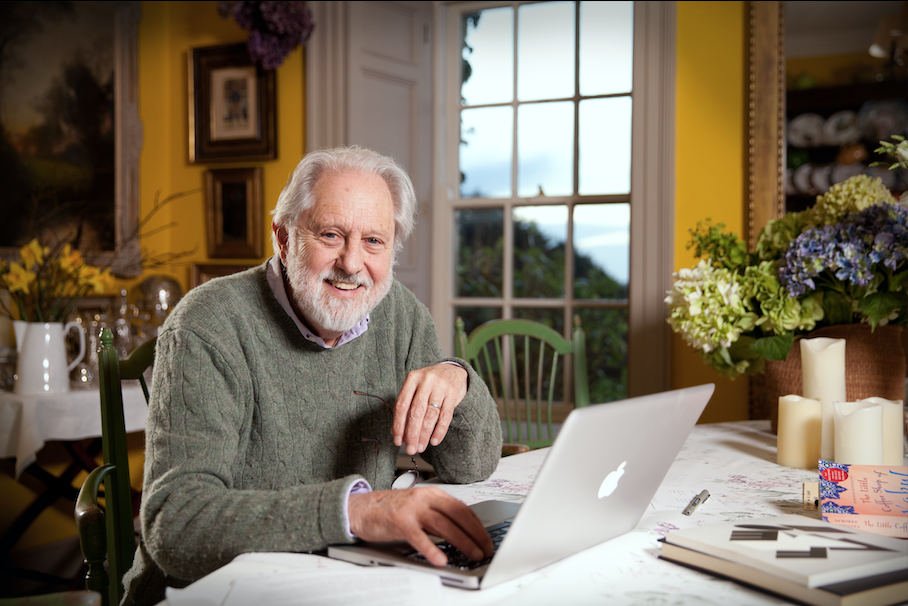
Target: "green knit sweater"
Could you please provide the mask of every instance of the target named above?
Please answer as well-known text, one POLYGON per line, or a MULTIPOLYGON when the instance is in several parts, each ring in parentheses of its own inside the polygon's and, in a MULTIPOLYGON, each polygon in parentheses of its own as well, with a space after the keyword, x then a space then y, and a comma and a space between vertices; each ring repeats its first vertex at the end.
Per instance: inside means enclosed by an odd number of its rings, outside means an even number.
MULTIPOLYGON (((265 264, 251 270, 209 282, 189 292, 166 321, 159 336, 146 432, 146 457, 141 515, 142 539, 134 565, 125 578, 126 604, 154 604, 164 598, 164 585, 181 587, 221 567, 243 552, 319 550, 330 544, 353 542, 345 528, 345 499, 349 486, 361 477, 376 489, 388 489, 395 474, 398 450, 391 437, 392 415, 379 400, 352 394, 355 389, 378 395, 393 403, 408 371, 445 361, 429 311, 396 281, 385 299, 372 311, 368 330, 360 337, 330 350, 306 340, 276 300, 267 283, 265 264)), ((498 412, 484 383, 463 360, 457 360, 469 370, 469 388, 442 443, 422 453, 445 483, 480 482, 493 472, 500 456, 501 434, 498 412)))

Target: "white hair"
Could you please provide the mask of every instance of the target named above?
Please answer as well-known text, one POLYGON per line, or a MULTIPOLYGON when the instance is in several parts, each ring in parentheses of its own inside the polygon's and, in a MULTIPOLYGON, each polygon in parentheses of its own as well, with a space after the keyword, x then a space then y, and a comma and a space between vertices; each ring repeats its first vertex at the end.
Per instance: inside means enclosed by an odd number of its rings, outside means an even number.
MULTIPOLYGON (((279 197, 275 209, 272 213, 274 225, 288 229, 295 226, 303 212, 312 207, 316 202, 313 192, 320 178, 328 174, 335 175, 351 172, 375 175, 383 179, 389 189, 394 207, 395 234, 394 249, 396 255, 414 228, 416 211, 416 195, 411 181, 405 170, 391 158, 357 146, 314 151, 305 155, 294 170, 279 197)), ((275 254, 279 254, 280 250, 277 235, 272 231, 272 242, 275 254)))

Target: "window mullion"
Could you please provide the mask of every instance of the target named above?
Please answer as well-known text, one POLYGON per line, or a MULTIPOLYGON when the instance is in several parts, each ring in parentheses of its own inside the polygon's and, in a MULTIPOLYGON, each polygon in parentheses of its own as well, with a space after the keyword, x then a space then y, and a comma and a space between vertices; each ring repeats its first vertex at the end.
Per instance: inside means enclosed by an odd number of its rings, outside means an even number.
POLYGON ((514 251, 513 205, 509 200, 503 203, 503 224, 504 228, 503 259, 503 310, 503 318, 511 318, 513 309, 514 251))

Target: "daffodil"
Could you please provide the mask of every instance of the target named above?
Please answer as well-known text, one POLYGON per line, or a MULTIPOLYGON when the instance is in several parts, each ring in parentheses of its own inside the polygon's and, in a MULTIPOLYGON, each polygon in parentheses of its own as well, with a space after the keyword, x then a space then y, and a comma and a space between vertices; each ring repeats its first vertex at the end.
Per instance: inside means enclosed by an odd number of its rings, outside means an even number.
POLYGON ((33 272, 26 269, 20 264, 15 262, 11 262, 8 273, 3 278, 7 289, 11 293, 27 293, 31 284, 35 282, 37 275, 33 272))
POLYGON ((43 265, 45 256, 49 252, 46 247, 41 247, 36 238, 31 240, 31 241, 20 249, 20 257, 24 266, 28 268, 35 266, 43 265))
POLYGON ((64 270, 75 269, 85 264, 85 262, 81 254, 78 250, 72 250, 70 244, 66 244, 61 251, 59 259, 60 268, 64 270))
MULTIPOLYGON (((34 239, 20 249, 20 262, 0 263, 0 289, 9 290, 12 305, 18 310, 18 316, 20 320, 51 322, 64 320, 79 300, 90 292, 105 292, 113 289, 113 279, 108 269, 102 270, 87 263, 79 251, 68 244, 52 249, 42 246, 34 239)), ((12 316, 12 311, 5 303, 0 305, 0 313, 12 316)))

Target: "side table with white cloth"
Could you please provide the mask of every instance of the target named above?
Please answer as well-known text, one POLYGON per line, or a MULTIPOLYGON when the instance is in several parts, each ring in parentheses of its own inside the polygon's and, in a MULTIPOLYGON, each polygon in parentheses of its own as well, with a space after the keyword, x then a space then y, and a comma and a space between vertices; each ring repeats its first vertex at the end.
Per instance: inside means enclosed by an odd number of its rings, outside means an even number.
MULTIPOLYGON (((644 516, 633 531, 538 570, 493 587, 476 591, 441 587, 446 604, 664 604, 699 606, 709 604, 763 605, 787 603, 779 598, 660 559, 660 540, 671 530, 728 521, 791 514, 818 518, 818 512, 803 510, 802 483, 817 480, 817 471, 789 468, 776 465, 776 436, 770 432, 769 421, 740 422, 698 425, 693 429, 644 516), (688 517, 681 513, 691 498, 706 488, 711 497, 688 517)), ((366 568, 309 554, 246 554, 183 590, 169 590, 167 606, 180 606, 203 596, 213 604, 232 603, 224 598, 254 576, 273 575, 272 591, 303 578, 306 572, 330 570, 363 575, 359 585, 349 582, 335 588, 336 593, 356 587, 368 593, 366 568)), ((502 459, 496 472, 485 482, 466 485, 439 485, 443 489, 468 504, 491 499, 523 502, 549 449, 542 449, 502 459)))
MULTIPOLYGON (((89 471, 97 466, 93 458, 100 450, 101 422, 100 393, 98 389, 51 394, 23 394, 0 392, 0 458, 15 458, 15 480, 25 473, 39 480, 44 487, 35 499, 20 515, 0 539, 0 561, 4 561, 19 539, 42 512, 62 497, 75 501, 78 491, 70 482, 83 470, 89 471), (50 441, 61 441, 73 460, 61 474, 54 475, 37 464, 37 453, 50 441), (81 439, 96 438, 88 446, 82 444, 81 439)), ((147 412, 147 405, 141 387, 137 384, 123 387, 124 413, 127 433, 144 431, 147 412)))

